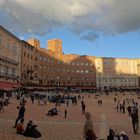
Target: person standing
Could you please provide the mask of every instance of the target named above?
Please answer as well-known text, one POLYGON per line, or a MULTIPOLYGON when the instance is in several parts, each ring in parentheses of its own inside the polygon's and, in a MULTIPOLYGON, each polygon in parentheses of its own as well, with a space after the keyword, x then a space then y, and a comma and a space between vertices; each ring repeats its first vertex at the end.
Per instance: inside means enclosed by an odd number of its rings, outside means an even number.
POLYGON ((2 97, 0 100, 0 111, 3 112, 4 112, 4 99, 2 97))
POLYGON ((85 113, 85 109, 86 107, 84 101, 82 99, 81 103, 82 111, 83 115, 85 113))
POLYGON ((82 113, 85 114, 85 110, 86 106, 83 102, 82 107, 82 113))
POLYGON ((34 95, 31 95, 31 101, 33 105, 34 103, 34 95))
POLYGON ((125 113, 125 104, 123 104, 122 107, 123 113, 125 113))
POLYGON ((128 114, 130 117, 131 115, 131 108, 133 108, 129 105, 127 108, 128 114))
POLYGON ((67 111, 66 108, 64 112, 65 116, 64 116, 66 119, 67 115, 67 111))
POLYGON ((15 124, 13 128, 16 128, 17 126, 18 121, 20 120, 21 122, 21 119, 23 123, 24 122, 24 118, 25 110, 25 104, 23 102, 20 107, 17 107, 18 110, 19 108, 19 113, 17 118, 15 122, 15 124))
POLYGON ((117 104, 116 109, 118 113, 119 111, 119 104, 117 104))
POLYGON ((137 109, 134 105, 133 110, 131 113, 132 124, 133 128, 134 134, 137 134, 138 133, 139 125, 139 120, 138 111, 138 107, 137 109))

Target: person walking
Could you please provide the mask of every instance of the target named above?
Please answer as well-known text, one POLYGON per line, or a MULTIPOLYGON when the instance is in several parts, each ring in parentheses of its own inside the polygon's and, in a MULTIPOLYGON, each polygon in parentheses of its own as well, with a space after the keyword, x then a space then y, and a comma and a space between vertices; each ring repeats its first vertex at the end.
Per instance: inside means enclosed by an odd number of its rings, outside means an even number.
POLYGON ((17 126, 18 121, 20 120, 21 122, 21 119, 23 123, 24 122, 24 118, 25 110, 25 104, 23 102, 20 107, 17 107, 18 110, 19 108, 19 113, 17 118, 15 122, 15 124, 13 128, 16 128, 17 126))
POLYGON ((84 125, 84 129, 83 133, 84 137, 85 140, 96 140, 97 138, 93 130, 93 124, 91 118, 91 114, 88 112, 86 112, 85 115, 86 121, 84 125))
POLYGON ((139 120, 138 111, 138 107, 137 109, 134 105, 133 110, 131 114, 132 123, 134 134, 138 134, 139 124, 139 120))

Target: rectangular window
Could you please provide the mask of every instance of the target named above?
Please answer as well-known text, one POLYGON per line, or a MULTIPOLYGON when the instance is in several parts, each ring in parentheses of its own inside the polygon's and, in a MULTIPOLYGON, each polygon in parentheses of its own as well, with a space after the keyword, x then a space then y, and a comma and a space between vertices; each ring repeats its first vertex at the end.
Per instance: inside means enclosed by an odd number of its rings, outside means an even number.
POLYGON ((10 39, 7 39, 7 48, 11 47, 10 46, 10 39))
POLYGON ((8 74, 8 67, 6 65, 5 70, 5 74, 8 74))
POLYGON ((85 70, 85 73, 89 73, 89 70, 85 70))
POLYGON ((73 65, 75 65, 74 61, 72 64, 73 65))
POLYGON ((85 71, 81 70, 81 74, 82 73, 85 71))
POLYGON ((26 53, 24 51, 24 57, 26 57, 26 53))
POLYGON ((45 56, 43 60, 46 61, 46 57, 45 56))
POLYGON ((14 75, 15 75, 15 69, 13 67, 11 70, 11 74, 14 75))
POLYGON ((60 64, 61 63, 59 59, 57 62, 57 64, 60 64))
POLYGON ((51 60, 51 63, 54 63, 54 60, 51 60))
POLYGON ((16 42, 12 48, 12 51, 16 53, 17 51, 16 42))
POLYGON ((79 73, 81 71, 77 70, 76 73, 79 73))

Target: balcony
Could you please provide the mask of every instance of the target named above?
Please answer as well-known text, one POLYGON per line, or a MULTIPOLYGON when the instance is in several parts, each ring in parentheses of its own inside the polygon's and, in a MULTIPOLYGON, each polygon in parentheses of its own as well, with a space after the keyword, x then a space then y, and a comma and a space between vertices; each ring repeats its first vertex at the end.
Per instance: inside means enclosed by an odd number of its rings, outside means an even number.
POLYGON ((0 76, 6 77, 14 79, 18 79, 19 77, 19 76, 6 73, 2 72, 0 72, 0 76))
POLYGON ((16 65, 18 65, 20 63, 14 60, 0 55, 0 61, 2 61, 6 63, 10 63, 16 65))
POLYGON ((5 76, 5 73, 1 72, 0 71, 0 76, 5 76))

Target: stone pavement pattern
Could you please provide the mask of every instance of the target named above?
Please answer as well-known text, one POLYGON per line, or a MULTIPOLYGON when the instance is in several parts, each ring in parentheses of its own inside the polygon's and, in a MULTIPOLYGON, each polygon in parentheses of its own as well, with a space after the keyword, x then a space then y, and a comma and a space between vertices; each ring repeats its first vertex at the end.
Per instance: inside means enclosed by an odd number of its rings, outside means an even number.
MULTIPOLYGON (((25 127, 27 126, 26 125, 29 120, 33 120, 38 126, 38 130, 42 133, 42 137, 37 139, 40 140, 83 140, 83 134, 82 136, 84 121, 85 123, 85 118, 84 116, 81 112, 81 104, 79 100, 77 106, 73 105, 71 105, 67 107, 65 104, 58 107, 59 112, 58 116, 51 117, 47 116, 46 115, 49 109, 55 106, 54 104, 47 103, 47 105, 45 106, 41 106, 37 105, 37 101, 36 100, 35 104, 31 104, 31 102, 29 98, 26 105, 25 121, 24 126, 25 127), (64 109, 66 108, 68 112, 68 116, 65 120, 64 115, 64 109)), ((113 99, 114 95, 110 95, 108 98, 105 94, 98 98, 103 99, 103 105, 102 107, 98 107, 97 103, 97 99, 96 101, 93 94, 89 99, 87 95, 86 94, 84 100, 84 101, 86 105, 86 111, 92 112, 91 113, 95 131, 98 137, 101 135, 105 135, 105 138, 108 134, 108 128, 112 128, 117 130, 119 132, 123 130, 124 131, 129 135, 130 140, 140 140, 140 135, 134 135, 132 130, 131 119, 129 118, 127 113, 123 114, 124 113, 117 113, 115 109, 115 104, 113 99)), ((6 108, 5 106, 5 111, 4 113, 0 113, 0 140, 33 140, 33 138, 28 138, 21 135, 16 135, 16 130, 12 128, 17 117, 18 111, 18 109, 16 108, 19 103, 17 100, 13 99, 10 100, 11 104, 10 103, 6 108)), ((140 105, 140 99, 137 99, 137 95, 133 95, 129 94, 128 93, 127 98, 135 98, 138 102, 140 105)), ((118 97, 121 101, 122 100, 126 98, 126 96, 121 95, 118 97)))

